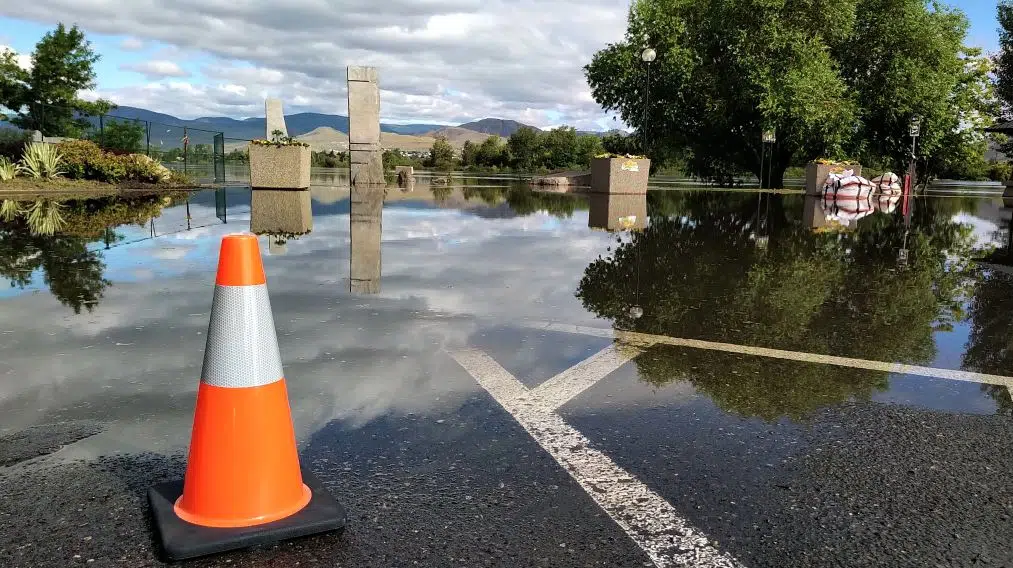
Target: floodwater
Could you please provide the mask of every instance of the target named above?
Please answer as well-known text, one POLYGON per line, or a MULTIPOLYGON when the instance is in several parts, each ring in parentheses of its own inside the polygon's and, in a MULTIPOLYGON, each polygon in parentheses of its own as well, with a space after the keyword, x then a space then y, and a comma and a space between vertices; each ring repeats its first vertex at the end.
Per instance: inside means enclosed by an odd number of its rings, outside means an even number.
POLYGON ((0 290, 0 544, 0 565, 37 566, 126 559, 128 566, 158 564, 142 515, 144 486, 181 473, 201 368, 220 238, 251 230, 259 235, 302 458, 352 512, 345 540, 241 554, 249 565, 282 565, 312 557, 362 565, 470 565, 636 566, 659 561, 639 548, 451 355, 461 349, 480 350, 530 390, 627 336, 642 350, 561 404, 558 415, 725 550, 747 566, 860 565, 1009 565, 1011 452, 1013 297, 1011 211, 997 197, 940 195, 832 204, 797 194, 696 190, 651 191, 647 196, 577 196, 531 192, 523 183, 499 176, 447 179, 421 177, 416 187, 352 192, 339 176, 316 175, 310 192, 226 188, 182 194, 37 203, 4 202, 0 214, 0 274, 11 284, 0 290), (77 493, 92 486, 121 510, 113 526, 100 520, 107 511, 77 493), (41 498, 50 510, 32 509, 41 498))

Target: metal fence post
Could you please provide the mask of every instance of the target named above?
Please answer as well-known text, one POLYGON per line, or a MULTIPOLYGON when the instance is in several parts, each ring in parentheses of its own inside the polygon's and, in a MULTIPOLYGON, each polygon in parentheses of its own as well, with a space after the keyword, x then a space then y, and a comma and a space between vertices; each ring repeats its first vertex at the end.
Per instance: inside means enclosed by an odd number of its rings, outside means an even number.
POLYGON ((184 148, 184 174, 188 174, 188 131, 185 126, 183 130, 184 132, 183 142, 184 148))
POLYGON ((150 121, 145 121, 146 129, 146 150, 145 155, 150 158, 150 121))
POLYGON ((104 128, 104 114, 99 114, 100 131, 99 144, 101 148, 105 149, 104 128))

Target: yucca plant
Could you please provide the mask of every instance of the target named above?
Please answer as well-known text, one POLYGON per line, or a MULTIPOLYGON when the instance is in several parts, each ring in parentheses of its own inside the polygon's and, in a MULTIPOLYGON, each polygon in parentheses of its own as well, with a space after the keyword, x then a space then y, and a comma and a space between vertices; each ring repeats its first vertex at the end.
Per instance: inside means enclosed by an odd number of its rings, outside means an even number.
POLYGON ((7 222, 12 222, 22 213, 22 209, 20 203, 14 200, 4 200, 0 202, 0 220, 7 222))
POLYGON ((27 220, 28 226, 32 233, 36 235, 49 236, 62 229, 67 224, 60 211, 66 206, 58 202, 46 199, 36 201, 29 206, 27 220))
POLYGON ((61 169, 63 158, 55 145, 42 143, 32 143, 26 147, 19 169, 30 177, 52 179, 58 177, 64 173, 61 169))
POLYGON ((16 177, 18 170, 17 165, 11 161, 7 156, 0 156, 0 181, 7 181, 16 177))

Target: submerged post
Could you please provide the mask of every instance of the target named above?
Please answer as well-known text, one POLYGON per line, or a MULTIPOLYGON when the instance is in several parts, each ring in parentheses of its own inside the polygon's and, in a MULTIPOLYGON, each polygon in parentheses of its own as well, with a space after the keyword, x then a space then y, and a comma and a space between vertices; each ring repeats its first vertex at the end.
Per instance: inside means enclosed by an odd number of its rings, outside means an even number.
POLYGON ((348 66, 347 72, 349 131, 350 181, 351 185, 385 185, 382 157, 379 117, 380 104, 377 69, 372 67, 348 66))

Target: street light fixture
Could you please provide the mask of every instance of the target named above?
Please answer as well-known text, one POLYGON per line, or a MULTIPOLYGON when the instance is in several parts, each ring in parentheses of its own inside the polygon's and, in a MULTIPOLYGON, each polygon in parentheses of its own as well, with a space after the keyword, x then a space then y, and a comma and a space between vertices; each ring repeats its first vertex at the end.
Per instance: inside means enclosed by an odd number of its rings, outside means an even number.
POLYGON ((916 182, 916 143, 917 139, 920 135, 921 129, 921 117, 916 115, 911 118, 909 125, 909 133, 912 138, 911 157, 908 174, 910 186, 913 188, 916 182))
POLYGON ((646 88, 645 93, 644 116, 642 128, 643 128, 643 137, 644 153, 648 155, 648 137, 647 132, 648 128, 648 124, 650 93, 650 71, 651 63, 656 60, 657 55, 656 51, 650 47, 646 47, 641 54, 641 59, 647 66, 646 88))
POLYGON ((777 142, 776 131, 772 130, 764 130, 761 137, 762 145, 761 149, 760 170, 759 183, 760 181, 760 190, 765 188, 764 170, 765 162, 767 167, 767 179, 768 183, 771 175, 773 150, 772 146, 777 142), (771 146, 770 152, 768 154, 768 146, 771 146))

